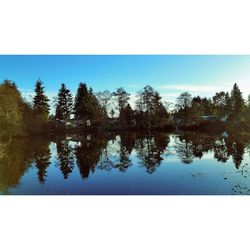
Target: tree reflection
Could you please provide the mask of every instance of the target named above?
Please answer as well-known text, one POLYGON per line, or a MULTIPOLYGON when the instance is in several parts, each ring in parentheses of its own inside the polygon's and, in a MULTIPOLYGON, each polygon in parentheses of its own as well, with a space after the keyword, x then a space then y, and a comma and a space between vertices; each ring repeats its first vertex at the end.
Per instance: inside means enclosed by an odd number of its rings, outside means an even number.
POLYGON ((18 186, 20 178, 24 175, 30 165, 32 161, 32 151, 30 147, 30 141, 27 139, 18 139, 11 141, 0 141, 0 192, 4 192, 4 193, 8 192, 9 188, 18 186))
POLYGON ((116 165, 117 168, 122 172, 126 172, 127 168, 132 165, 132 162, 130 158, 130 155, 135 145, 136 136, 135 133, 130 133, 128 134, 124 134, 120 135, 120 144, 119 157, 119 161, 116 165))
POLYGON ((219 138, 221 139, 216 140, 213 147, 214 153, 214 158, 218 160, 218 161, 223 163, 227 162, 228 158, 229 160, 230 154, 228 152, 227 145, 224 138, 219 138))
POLYGON ((141 165, 146 168, 146 171, 151 174, 152 174, 161 163, 163 159, 162 155, 166 148, 167 148, 169 141, 169 137, 165 134, 163 134, 159 133, 161 134, 151 135, 153 134, 148 134, 144 136, 139 136, 136 141, 135 148, 137 152, 138 157, 141 161, 141 165))
POLYGON ((233 146, 234 149, 232 154, 233 160, 234 163, 236 168, 239 169, 240 166, 243 160, 244 150, 244 146, 243 144, 239 142, 235 142, 233 146))
POLYGON ((233 136, 229 136, 229 137, 222 140, 223 142, 223 147, 221 144, 220 150, 219 152, 221 157, 217 157, 217 159, 223 162, 225 162, 230 158, 228 157, 232 156, 233 162, 236 168, 239 169, 240 166, 243 160, 244 151, 245 147, 245 143, 244 140, 246 139, 237 138, 237 139, 233 136))
POLYGON ((69 174, 71 173, 74 167, 74 151, 73 146, 71 146, 69 141, 65 140, 61 140, 63 141, 57 142, 57 155, 60 168, 61 171, 63 175, 64 179, 67 179, 69 174))
POLYGON ((38 140, 37 142, 33 144, 34 150, 34 161, 35 165, 38 170, 38 174, 37 172, 39 182, 43 185, 46 181, 47 173, 47 168, 48 168, 50 164, 51 152, 49 147, 50 143, 47 141, 42 140, 38 140))
MULTIPOLYGON (((244 162, 244 154, 249 144, 250 139, 246 136, 236 136, 232 134, 228 134, 228 136, 217 135, 210 135, 199 133, 188 133, 173 136, 173 147, 169 147, 170 137, 165 133, 135 133, 110 134, 106 135, 94 134, 89 135, 83 134, 60 138, 55 139, 56 143, 55 151, 53 155, 57 160, 61 173, 66 180, 73 171, 79 171, 82 178, 86 178, 97 169, 107 171, 115 169, 124 174, 133 165, 135 157, 130 157, 133 151, 140 164, 148 174, 152 174, 162 163, 168 149, 174 149, 175 156, 182 162, 186 164, 191 164, 196 158, 201 159, 209 153, 220 163, 225 163, 230 160, 236 168, 235 173, 242 170, 242 166, 244 162), (77 168, 73 169, 76 163, 77 168)), ((39 182, 43 184, 46 182, 48 169, 51 163, 51 159, 50 140, 38 138, 32 140, 28 138, 9 141, 0 141, 0 192, 7 193, 10 188, 18 187, 20 180, 32 164, 37 172, 37 178, 39 182)), ((244 172, 249 170, 244 166, 243 179, 250 177, 244 172)))
POLYGON ((224 137, 220 136, 214 136, 198 133, 187 133, 176 137, 175 143, 175 148, 177 155, 182 162, 186 164, 191 164, 195 158, 202 158, 204 153, 208 153, 209 151, 213 151, 215 159, 219 162, 226 163, 231 155, 236 168, 239 168, 243 160, 244 150, 246 143, 243 141, 247 139, 238 140, 233 136, 224 137))
POLYGON ((188 164, 192 163, 195 156, 194 157, 193 148, 193 143, 190 137, 186 135, 182 135, 184 136, 179 136, 177 140, 175 140, 175 149, 177 154, 179 158, 184 164, 188 164))
POLYGON ((78 142, 76 147, 75 150, 76 162, 80 172, 81 178, 85 179, 89 177, 89 173, 92 172, 92 174, 95 170, 95 168, 100 159, 102 152, 103 147, 107 144, 105 139, 100 137, 101 136, 91 135, 90 134, 84 136, 81 141, 78 142))

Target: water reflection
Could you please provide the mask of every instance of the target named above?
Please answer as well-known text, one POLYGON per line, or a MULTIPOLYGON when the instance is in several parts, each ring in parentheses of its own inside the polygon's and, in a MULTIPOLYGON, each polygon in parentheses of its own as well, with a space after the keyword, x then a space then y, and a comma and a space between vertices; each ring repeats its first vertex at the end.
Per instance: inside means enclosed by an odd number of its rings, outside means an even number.
POLYGON ((37 174, 39 182, 43 184, 45 183, 47 175, 47 169, 50 165, 51 151, 50 153, 49 142, 47 141, 39 141, 42 143, 39 143, 33 144, 34 163, 38 171, 37 174))
MULTIPOLYGON (((26 182, 21 180, 23 176, 29 175, 32 171, 36 171, 37 181, 41 186, 45 185, 48 179, 55 174, 54 172, 50 174, 49 169, 56 165, 60 171, 60 174, 65 181, 71 178, 72 173, 78 173, 82 180, 90 179, 96 175, 97 170, 100 177, 99 171, 103 172, 122 173, 126 176, 128 170, 138 167, 153 176, 158 168, 164 168, 168 160, 173 158, 178 160, 180 164, 189 165, 193 165, 196 159, 204 160, 211 154, 218 163, 218 171, 221 171, 220 166, 230 162, 234 164, 235 170, 233 174, 234 183, 229 183, 230 178, 223 174, 223 180, 230 184, 232 193, 243 194, 250 192, 250 183, 248 183, 249 174, 249 168, 248 163, 244 162, 244 158, 249 150, 250 140, 247 136, 227 136, 227 137, 194 133, 188 133, 176 135, 169 135, 165 133, 124 133, 120 135, 109 134, 107 135, 74 135, 48 139, 37 138, 7 141, 0 141, 0 192, 4 193, 8 193, 10 188, 17 190, 26 182), (245 179, 247 183, 242 183, 237 176, 240 176, 245 179), (54 148, 50 146, 54 144, 54 148)), ((199 170, 193 169, 192 173, 183 173, 182 176, 197 180, 208 176, 209 168, 202 172, 202 161, 199 170)), ((174 176, 177 178, 177 171, 174 176)), ((164 177, 165 172, 161 175, 164 177)), ((175 184, 178 185, 177 179, 175 184)), ((201 182, 195 181, 196 184, 201 182)))
POLYGON ((61 140, 56 143, 57 153, 57 157, 60 169, 65 180, 66 179, 67 179, 70 173, 73 171, 75 159, 74 161, 74 149, 70 142, 66 140, 61 140))
POLYGON ((33 157, 32 153, 29 149, 29 144, 27 140, 17 140, 19 141, 13 140, 15 141, 0 141, 0 192, 7 192, 9 187, 16 187, 19 183, 20 178, 24 175, 28 167, 32 162, 33 157))
POLYGON ((162 155, 167 147, 169 142, 169 137, 165 134, 159 133, 161 134, 154 134, 156 135, 151 134, 140 136, 137 139, 135 145, 135 149, 139 158, 141 162, 141 166, 144 167, 149 174, 152 174, 161 163, 163 159, 162 155))
POLYGON ((95 167, 99 161, 100 160, 103 148, 106 146, 107 140, 101 137, 92 135, 86 135, 81 138, 81 140, 77 144, 74 151, 75 151, 76 162, 79 169, 80 174, 83 179, 85 179, 89 177, 90 172, 94 174, 95 168, 95 167))

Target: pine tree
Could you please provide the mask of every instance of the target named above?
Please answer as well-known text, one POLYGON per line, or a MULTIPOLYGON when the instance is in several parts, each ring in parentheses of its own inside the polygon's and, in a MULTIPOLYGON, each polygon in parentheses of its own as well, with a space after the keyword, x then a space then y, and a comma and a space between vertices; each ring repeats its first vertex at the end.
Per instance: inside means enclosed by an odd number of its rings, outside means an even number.
POLYGON ((75 98, 74 113, 75 119, 83 120, 85 127, 88 123, 88 125, 96 125, 100 124, 101 121, 105 115, 104 108, 103 110, 99 103, 91 88, 88 90, 86 84, 80 83, 78 89, 77 94, 75 98))
POLYGON ((75 120, 76 119, 83 120, 86 124, 87 110, 87 98, 88 94, 87 85, 84 83, 80 83, 79 85, 75 99, 74 108, 73 107, 74 113, 75 120))
POLYGON ((119 117, 119 121, 122 127, 124 128, 128 128, 133 126, 134 112, 131 107, 130 104, 127 104, 127 106, 121 110, 119 117))
POLYGON ((242 94, 242 93, 239 88, 237 84, 238 83, 235 83, 231 92, 231 106, 232 108, 231 117, 234 119, 238 118, 242 111, 244 110, 245 104, 242 94))
POLYGON ((56 109, 56 113, 55 118, 61 120, 66 120, 70 119, 70 116, 72 112, 73 103, 73 99, 69 89, 68 90, 63 82, 62 84, 58 94, 56 109))
POLYGON ((153 110, 152 118, 153 124, 158 125, 164 125, 167 121, 169 117, 169 115, 161 100, 161 97, 157 91, 155 91, 153 101, 152 99, 153 108, 152 112, 153 110))
POLYGON ((33 99, 33 107, 36 118, 36 119, 41 120, 46 120, 48 119, 50 107, 49 106, 49 100, 47 96, 45 94, 43 84, 41 80, 40 79, 36 82, 35 87, 35 95, 33 99))

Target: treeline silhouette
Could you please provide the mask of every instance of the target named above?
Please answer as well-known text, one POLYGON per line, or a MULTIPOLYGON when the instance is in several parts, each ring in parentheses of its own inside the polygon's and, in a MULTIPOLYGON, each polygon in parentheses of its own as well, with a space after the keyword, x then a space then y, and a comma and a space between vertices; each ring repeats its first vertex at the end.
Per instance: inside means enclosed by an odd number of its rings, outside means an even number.
POLYGON ((0 192, 7 192, 8 188, 18 186, 19 182, 21 178, 29 168, 33 166, 37 174, 37 181, 43 185, 46 183, 48 176, 48 169, 53 163, 57 166, 65 180, 69 178, 73 171, 79 171, 80 175, 83 180, 88 178, 97 170, 110 171, 115 168, 124 174, 132 164, 132 160, 131 155, 133 151, 137 158, 139 166, 144 169, 149 174, 153 174, 165 158, 174 154, 184 164, 191 164, 196 159, 200 159, 209 152, 213 152, 213 157, 219 162, 225 163, 231 158, 235 166, 235 168, 242 171, 245 149, 249 149, 249 145, 250 139, 244 136, 240 137, 228 136, 229 137, 215 136, 209 136, 205 134, 190 132, 175 137, 173 146, 170 145, 170 138, 167 134, 162 132, 152 133, 123 133, 118 136, 114 134, 106 135, 101 134, 97 136, 92 134, 77 135, 67 139, 61 135, 53 137, 54 149, 51 148, 51 142, 45 139, 33 140, 30 138, 13 139, 10 143, 0 143, 0 192), (52 163, 52 154, 52 150, 56 152, 52 163))
POLYGON ((177 124, 179 129, 189 129, 206 125, 212 121, 220 122, 224 116, 224 122, 230 128, 240 129, 247 131, 250 129, 248 125, 250 121, 250 97, 245 101, 237 84, 235 83, 230 93, 224 91, 218 92, 211 98, 197 96, 193 97, 187 92, 180 94, 173 109, 169 110, 169 104, 163 101, 160 93, 152 87, 148 85, 138 92, 136 97, 134 109, 130 104, 130 94, 122 87, 113 92, 107 90, 100 92, 94 93, 92 88, 88 88, 85 83, 80 83, 74 98, 70 90, 62 83, 55 101, 55 114, 50 113, 51 108, 49 104, 49 99, 45 92, 43 82, 39 79, 35 84, 35 93, 32 102, 26 101, 22 96, 15 83, 9 80, 4 80, 0 86, 0 123, 1 133, 0 137, 6 137, 11 138, 17 136, 23 136, 32 134, 47 133, 50 129, 54 132, 59 130, 74 129, 89 130, 93 129, 106 131, 113 130, 168 130, 176 128, 177 124))

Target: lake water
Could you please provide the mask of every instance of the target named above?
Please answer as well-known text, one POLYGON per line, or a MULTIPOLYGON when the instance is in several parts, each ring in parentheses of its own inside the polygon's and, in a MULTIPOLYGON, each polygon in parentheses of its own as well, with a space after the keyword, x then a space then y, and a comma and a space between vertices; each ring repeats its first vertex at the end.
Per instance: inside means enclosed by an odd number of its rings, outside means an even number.
POLYGON ((0 194, 175 194, 250 194, 250 161, 249 157, 250 138, 235 136, 211 136, 197 133, 175 134, 158 133, 154 134, 143 133, 126 133, 119 135, 70 135, 44 139, 37 137, 0 143, 0 194))

